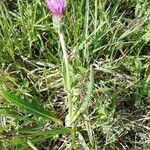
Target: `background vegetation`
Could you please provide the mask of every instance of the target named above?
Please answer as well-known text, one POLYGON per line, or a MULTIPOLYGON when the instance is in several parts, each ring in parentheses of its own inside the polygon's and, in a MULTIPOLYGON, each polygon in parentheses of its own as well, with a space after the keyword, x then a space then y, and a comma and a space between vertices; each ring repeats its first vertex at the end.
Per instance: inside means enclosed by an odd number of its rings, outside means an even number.
POLYGON ((60 150, 69 149, 100 150, 150 150, 150 41, 150 0, 67 0, 68 4, 65 21, 65 42, 66 40, 69 56, 70 68, 73 78, 73 87, 76 98, 74 102, 74 106, 77 111, 81 104, 85 104, 86 110, 83 110, 76 119, 72 128, 65 127, 65 119, 67 114, 66 99, 66 95, 63 84, 61 62, 62 62, 58 36, 52 25, 52 20, 43 0, 1 0, 0 3, 0 149, 5 150, 11 149, 20 150, 25 149, 54 150, 58 149, 60 150), (92 71, 89 70, 92 65, 92 71), (88 100, 88 104, 85 98, 85 96, 88 100))

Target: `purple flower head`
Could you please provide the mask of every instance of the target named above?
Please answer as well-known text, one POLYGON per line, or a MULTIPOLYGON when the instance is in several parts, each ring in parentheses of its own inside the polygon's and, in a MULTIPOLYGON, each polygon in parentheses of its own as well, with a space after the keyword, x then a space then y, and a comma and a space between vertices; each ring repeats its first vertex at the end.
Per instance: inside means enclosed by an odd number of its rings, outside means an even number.
POLYGON ((66 0, 46 0, 47 5, 49 10, 51 11, 53 15, 58 16, 63 16, 65 13, 66 4, 66 0))

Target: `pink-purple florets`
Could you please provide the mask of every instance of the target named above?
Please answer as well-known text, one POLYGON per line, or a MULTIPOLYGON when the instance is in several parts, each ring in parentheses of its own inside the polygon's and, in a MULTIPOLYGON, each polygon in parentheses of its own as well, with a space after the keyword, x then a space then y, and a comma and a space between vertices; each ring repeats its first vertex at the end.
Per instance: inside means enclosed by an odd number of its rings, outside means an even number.
POLYGON ((65 14, 66 2, 66 0, 46 0, 47 5, 49 10, 51 11, 53 15, 57 16, 61 16, 65 14))

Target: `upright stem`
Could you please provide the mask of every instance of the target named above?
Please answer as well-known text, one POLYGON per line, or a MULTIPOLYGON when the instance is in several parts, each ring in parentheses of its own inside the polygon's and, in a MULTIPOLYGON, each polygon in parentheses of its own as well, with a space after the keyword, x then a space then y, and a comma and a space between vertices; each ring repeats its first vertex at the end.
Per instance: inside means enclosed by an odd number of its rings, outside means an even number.
POLYGON ((86 4, 85 8, 86 6, 85 10, 86 8, 85 17, 85 37, 86 41, 85 44, 85 48, 83 52, 84 59, 84 63, 87 63, 89 58, 89 50, 88 46, 87 41, 89 34, 88 29, 89 31, 89 15, 90 11, 89 6, 89 0, 86 0, 86 4))
POLYGON ((65 66, 65 70, 66 78, 64 76, 65 85, 66 83, 65 87, 67 91, 68 101, 68 111, 69 111, 68 113, 69 121, 72 115, 72 107, 71 92, 71 79, 69 70, 69 66, 68 57, 67 50, 64 39, 64 35, 63 32, 58 32, 60 40, 61 46, 63 53, 63 57, 65 66))
POLYGON ((97 22, 98 14, 97 16, 98 10, 98 0, 95 0, 95 17, 94 26, 94 30, 96 30, 97 26, 97 22))
POLYGON ((63 32, 59 32, 59 36, 62 50, 63 52, 63 56, 65 65, 66 77, 66 87, 68 91, 69 93, 71 89, 70 76, 69 67, 68 56, 66 47, 64 39, 64 35, 63 32))

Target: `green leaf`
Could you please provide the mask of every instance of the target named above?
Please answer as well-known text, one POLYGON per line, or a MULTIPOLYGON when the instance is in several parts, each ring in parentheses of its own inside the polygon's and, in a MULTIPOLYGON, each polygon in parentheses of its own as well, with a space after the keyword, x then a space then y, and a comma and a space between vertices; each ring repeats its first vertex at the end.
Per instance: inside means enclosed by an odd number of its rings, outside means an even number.
POLYGON ((73 114, 72 121, 73 123, 77 118, 78 116, 86 110, 90 101, 91 96, 93 91, 94 83, 94 74, 92 64, 90 67, 90 73, 89 82, 87 86, 87 91, 84 103, 79 107, 77 111, 73 114))
POLYGON ((33 100, 30 102, 26 99, 25 98, 17 97, 13 94, 2 89, 0 89, 0 92, 5 99, 11 103, 14 104, 19 107, 19 108, 24 110, 30 113, 32 113, 36 116, 38 117, 42 117, 44 119, 56 122, 60 124, 62 124, 62 121, 58 119, 53 115, 49 112, 44 109, 42 105, 38 104, 37 101, 33 100))
POLYGON ((62 135, 67 134, 69 134, 71 131, 71 129, 66 127, 61 127, 63 128, 55 128, 50 130, 39 132, 40 131, 36 132, 38 131, 27 130, 23 130, 21 131, 20 129, 20 133, 23 134, 29 134, 35 136, 43 136, 44 138, 44 136, 48 137, 46 136, 50 137, 54 137, 54 136, 62 134, 62 135))
MULTIPOLYGON (((48 138, 50 142, 51 138, 52 139, 58 138, 58 135, 64 135, 68 134, 67 135, 71 133, 71 128, 62 127, 60 128, 52 128, 54 129, 44 131, 37 129, 29 128, 31 129, 23 129, 19 130, 19 132, 22 138, 22 135, 25 135, 30 137, 30 141, 35 145, 37 146, 38 143, 38 145, 48 138)), ((19 140, 20 144, 24 146, 25 146, 24 149, 28 149, 27 145, 23 145, 23 143, 21 144, 20 138, 19 140)), ((26 138, 24 138, 24 141, 26 141, 26 138)), ((17 144, 19 143, 14 143, 17 144)))

